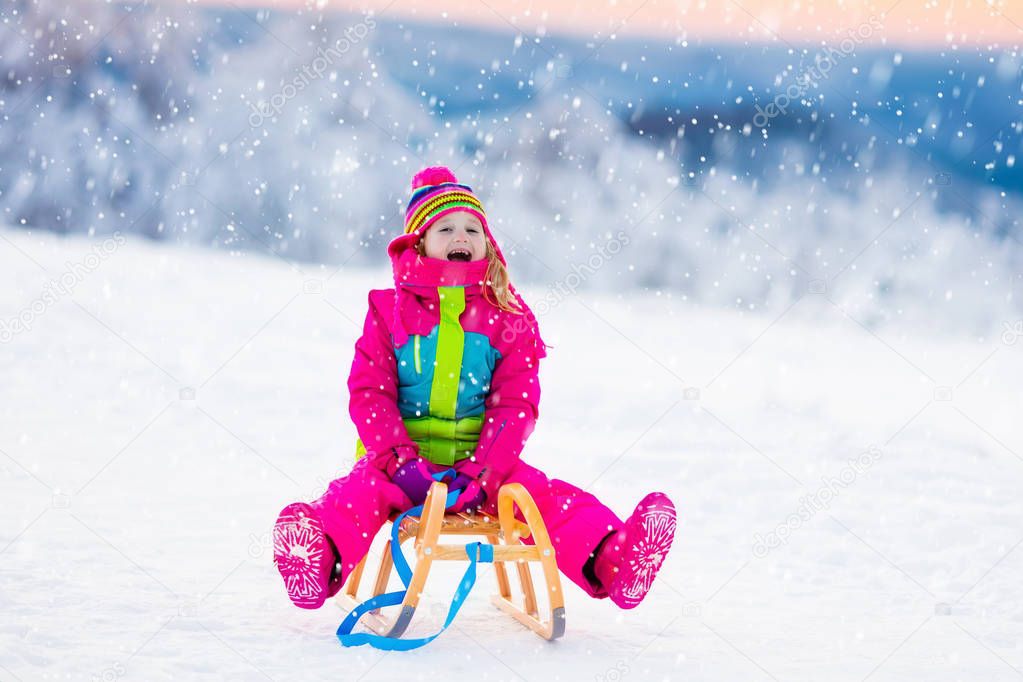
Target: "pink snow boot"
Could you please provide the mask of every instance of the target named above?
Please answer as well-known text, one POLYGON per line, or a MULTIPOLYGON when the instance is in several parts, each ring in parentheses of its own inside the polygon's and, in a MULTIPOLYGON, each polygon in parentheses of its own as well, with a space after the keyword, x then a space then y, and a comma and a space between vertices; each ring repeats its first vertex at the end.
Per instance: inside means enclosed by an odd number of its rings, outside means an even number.
POLYGON ((646 596, 672 544, 676 528, 676 512, 670 499, 662 493, 649 493, 641 500, 621 530, 606 537, 596 557, 594 568, 595 575, 607 591, 611 601, 624 610, 635 608, 646 596))
POLYGON ((310 505, 303 503, 293 503, 282 509, 274 528, 274 562, 284 581, 289 597, 296 606, 308 609, 319 608, 328 598, 339 591, 341 587, 340 575, 341 569, 340 559, 332 542, 323 529, 322 521, 310 505))

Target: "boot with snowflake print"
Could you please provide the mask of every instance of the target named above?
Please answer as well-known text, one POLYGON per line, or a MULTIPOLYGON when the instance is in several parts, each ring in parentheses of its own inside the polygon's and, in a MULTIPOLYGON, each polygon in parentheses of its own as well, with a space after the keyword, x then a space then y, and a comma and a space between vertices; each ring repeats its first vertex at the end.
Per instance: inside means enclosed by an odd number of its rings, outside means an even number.
POLYGON ((634 609, 644 598, 651 588, 657 573, 671 548, 676 528, 676 512, 671 500, 662 493, 653 492, 642 499, 624 525, 622 529, 607 536, 598 551, 594 563, 594 573, 606 590, 612 602, 623 609, 634 609))
POLYGON ((282 510, 275 525, 273 534, 274 548, 274 562, 284 581, 289 597, 296 606, 308 609, 318 608, 341 589, 341 560, 333 543, 324 531, 322 522, 315 510, 306 503, 292 503, 282 510))

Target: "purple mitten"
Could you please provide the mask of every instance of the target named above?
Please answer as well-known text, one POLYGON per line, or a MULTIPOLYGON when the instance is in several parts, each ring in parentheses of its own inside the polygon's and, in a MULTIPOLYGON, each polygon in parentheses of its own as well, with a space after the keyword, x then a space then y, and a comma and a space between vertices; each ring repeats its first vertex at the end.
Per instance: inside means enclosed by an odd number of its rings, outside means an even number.
POLYGON ((484 491, 479 482, 475 480, 471 480, 449 510, 457 512, 475 513, 482 505, 486 498, 484 491))
POLYGON ((451 480, 447 481, 448 491, 460 490, 464 491, 474 480, 474 478, 464 473, 459 473, 451 480))
POLYGON ((434 481, 426 464, 420 457, 408 461, 398 467, 392 479, 412 501, 416 505, 422 504, 425 500, 431 486, 434 481))

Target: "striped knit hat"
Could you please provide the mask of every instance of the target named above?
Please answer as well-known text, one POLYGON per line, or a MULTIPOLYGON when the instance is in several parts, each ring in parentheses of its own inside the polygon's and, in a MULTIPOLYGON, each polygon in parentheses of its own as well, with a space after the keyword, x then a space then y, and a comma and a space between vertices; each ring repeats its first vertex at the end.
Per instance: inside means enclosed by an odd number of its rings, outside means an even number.
POLYGON ((394 239, 388 246, 388 253, 393 258, 417 242, 433 224, 443 216, 456 211, 467 211, 479 219, 487 237, 493 246, 501 262, 507 267, 506 260, 489 228, 483 205, 468 185, 460 184, 450 169, 442 166, 424 168, 414 176, 412 182, 412 193, 406 209, 404 234, 394 239))

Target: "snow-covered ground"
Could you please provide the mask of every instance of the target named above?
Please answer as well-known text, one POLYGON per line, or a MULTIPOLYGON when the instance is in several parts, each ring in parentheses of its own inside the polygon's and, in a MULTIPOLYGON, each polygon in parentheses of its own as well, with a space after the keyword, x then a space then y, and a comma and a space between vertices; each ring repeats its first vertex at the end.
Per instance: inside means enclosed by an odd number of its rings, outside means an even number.
MULTIPOLYGON (((154 245, 134 237, 122 245, 0 228, 0 364, 4 371, 0 415, 0 680, 248 680, 421 680, 445 677, 489 680, 1014 679, 1023 674, 1023 433, 1018 427, 1023 379, 1023 322, 986 338, 933 337, 891 327, 869 330, 812 292, 777 317, 723 312, 652 294, 568 296, 540 320, 552 351, 542 367, 541 421, 524 454, 532 464, 595 491, 622 516, 649 489, 664 489, 678 501, 682 521, 676 545, 647 601, 629 613, 588 598, 567 581, 567 635, 550 645, 492 609, 485 596, 494 589, 489 566, 453 627, 425 650, 404 654, 342 648, 332 634, 343 614, 332 605, 312 613, 291 607, 272 565, 268 532, 279 508, 292 499, 313 497, 350 466, 355 432, 347 417, 346 375, 370 288, 388 286, 389 272, 297 265, 258 256, 154 245), (61 293, 46 283, 63 278, 71 290, 61 293)), ((434 582, 429 604, 448 601, 458 567, 434 582)), ((412 632, 427 635, 440 623, 440 608, 432 608, 412 632)), ((524 286, 528 300, 544 293, 524 286)))

